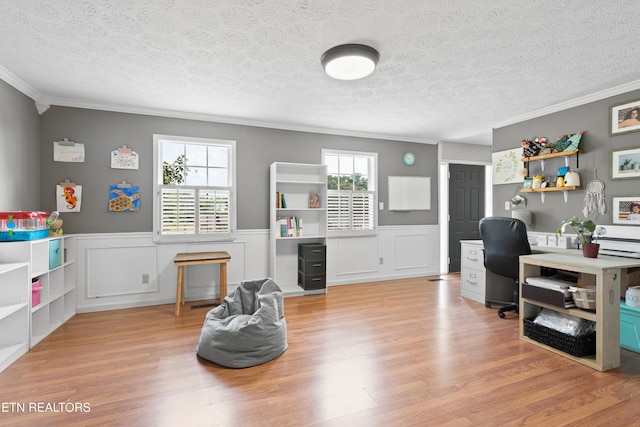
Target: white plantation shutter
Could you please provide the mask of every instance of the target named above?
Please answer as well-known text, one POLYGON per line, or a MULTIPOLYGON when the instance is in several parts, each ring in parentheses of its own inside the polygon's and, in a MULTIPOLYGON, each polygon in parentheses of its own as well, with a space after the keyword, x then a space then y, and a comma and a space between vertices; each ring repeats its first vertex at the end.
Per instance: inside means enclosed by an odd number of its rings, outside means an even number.
POLYGON ((371 231, 375 230, 375 216, 374 206, 375 194, 372 192, 363 192, 337 191, 333 190, 328 192, 327 199, 327 229, 330 231, 371 231))
POLYGON ((329 191, 327 197, 327 230, 350 230, 350 192, 346 191, 329 191))
POLYGON ((166 235, 187 235, 222 234, 231 232, 230 204, 231 192, 226 190, 199 188, 186 188, 166 187, 161 189, 161 234, 166 235))
POLYGON ((199 234, 226 233, 230 232, 230 192, 227 190, 199 190, 199 213, 198 217, 199 229, 199 234))
POLYGON ((161 234, 167 235, 190 234, 194 234, 195 230, 196 207, 195 198, 195 189, 186 189, 171 187, 161 189, 161 234))
POLYGON ((353 222, 352 227, 355 230, 374 230, 374 192, 352 192, 352 218, 353 222))

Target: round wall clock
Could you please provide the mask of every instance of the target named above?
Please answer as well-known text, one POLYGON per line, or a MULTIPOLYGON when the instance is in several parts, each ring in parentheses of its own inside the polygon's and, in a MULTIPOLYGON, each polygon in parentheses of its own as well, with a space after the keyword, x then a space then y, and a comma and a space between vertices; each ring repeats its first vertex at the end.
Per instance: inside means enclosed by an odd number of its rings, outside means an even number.
POLYGON ((410 166, 414 164, 416 159, 414 154, 410 152, 408 152, 403 155, 403 163, 408 166, 410 166))

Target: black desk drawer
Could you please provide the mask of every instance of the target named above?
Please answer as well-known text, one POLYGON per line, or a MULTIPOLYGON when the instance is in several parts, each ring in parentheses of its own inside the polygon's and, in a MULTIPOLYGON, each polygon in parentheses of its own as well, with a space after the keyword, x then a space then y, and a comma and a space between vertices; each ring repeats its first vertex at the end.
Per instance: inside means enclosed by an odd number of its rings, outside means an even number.
POLYGON ((306 261, 325 260, 326 258, 326 247, 324 244, 311 243, 307 244, 298 244, 298 256, 302 258, 306 261))
POLYGON ((326 287, 326 274, 318 275, 305 275, 300 272, 298 274, 298 283, 302 288, 306 290, 325 289, 326 287))
POLYGON ((317 275, 326 274, 326 261, 322 260, 314 261, 306 261, 299 257, 299 270, 305 275, 317 275))

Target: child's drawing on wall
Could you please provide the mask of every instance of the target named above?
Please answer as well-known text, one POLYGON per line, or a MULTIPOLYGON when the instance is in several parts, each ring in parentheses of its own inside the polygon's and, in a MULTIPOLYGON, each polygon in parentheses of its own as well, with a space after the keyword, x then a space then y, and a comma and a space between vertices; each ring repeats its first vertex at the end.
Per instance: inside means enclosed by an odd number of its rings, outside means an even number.
POLYGON ((140 200, 140 191, 138 186, 130 186, 115 185, 109 187, 109 211, 119 212, 130 211, 138 211, 140 200))
POLYGON ((61 184, 56 186, 57 211, 62 212, 80 212, 81 204, 82 186, 74 184, 70 185, 61 184))

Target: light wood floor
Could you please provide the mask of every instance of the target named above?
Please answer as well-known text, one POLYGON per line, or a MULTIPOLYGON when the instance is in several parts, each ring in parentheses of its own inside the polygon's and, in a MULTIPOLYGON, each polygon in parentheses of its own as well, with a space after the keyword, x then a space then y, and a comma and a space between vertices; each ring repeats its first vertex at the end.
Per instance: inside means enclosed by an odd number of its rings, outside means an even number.
POLYGON ((285 298, 289 349, 280 357, 261 366, 237 370, 220 367, 198 358, 194 351, 207 308, 183 310, 180 318, 173 317, 174 305, 79 314, 0 374, 0 425, 34 425, 247 426, 476 426, 519 425, 628 426, 640 423, 640 354, 622 350, 621 367, 603 374, 518 339, 518 318, 499 319, 495 310, 459 297, 459 275, 332 287, 326 295, 285 298), (70 410, 77 403, 90 412, 40 412, 36 410, 70 410))

